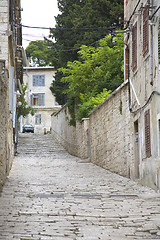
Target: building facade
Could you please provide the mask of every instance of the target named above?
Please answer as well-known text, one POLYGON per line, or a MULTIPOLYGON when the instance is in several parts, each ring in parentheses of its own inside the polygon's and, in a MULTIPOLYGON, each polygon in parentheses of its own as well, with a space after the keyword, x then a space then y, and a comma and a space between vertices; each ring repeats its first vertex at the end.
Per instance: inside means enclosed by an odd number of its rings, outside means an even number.
POLYGON ((160 64, 160 0, 143 0, 139 1, 125 0, 124 5, 125 33, 125 80, 129 78, 129 108, 130 110, 132 127, 131 133, 133 136, 133 140, 132 144, 134 153, 134 163, 133 174, 134 178, 139 178, 143 184, 150 186, 156 189, 160 189, 160 64))
POLYGON ((22 124, 30 124, 34 126, 35 133, 45 133, 50 132, 51 128, 51 114, 52 114, 60 109, 60 107, 56 102, 56 100, 50 89, 50 87, 56 72, 54 67, 25 67, 24 70, 24 84, 27 84, 26 99, 27 103, 35 110, 35 114, 33 116, 30 114, 25 118, 23 119, 22 124))
POLYGON ((21 11, 20 0, 1 0, 0 3, 0 104, 0 154, 0 186, 3 185, 11 167, 14 153, 16 152, 17 138, 17 125, 16 116, 17 94, 18 89, 20 92, 20 88, 22 81, 22 54, 23 50, 22 46, 22 42, 21 25, 20 26, 21 18, 21 11))

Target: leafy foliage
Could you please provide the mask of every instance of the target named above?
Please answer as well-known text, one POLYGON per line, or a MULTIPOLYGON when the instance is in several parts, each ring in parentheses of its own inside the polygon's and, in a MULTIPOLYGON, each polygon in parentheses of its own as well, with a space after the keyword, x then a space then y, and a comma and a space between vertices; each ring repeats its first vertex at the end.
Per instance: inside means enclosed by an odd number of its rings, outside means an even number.
POLYGON ((108 95, 112 91, 116 89, 123 81, 123 33, 117 33, 117 36, 113 38, 109 35, 99 41, 99 47, 88 47, 83 45, 78 53, 79 55, 79 59, 72 62, 68 62, 66 68, 62 68, 58 69, 58 72, 62 72, 63 74, 61 81, 65 83, 68 87, 64 92, 69 98, 68 106, 73 105, 72 111, 75 111, 78 119, 83 117, 87 117, 87 114, 108 95))
POLYGON ((111 91, 106 90, 108 89, 103 89, 103 93, 102 91, 99 95, 98 93, 95 97, 91 97, 87 100, 89 101, 84 101, 83 103, 78 106, 78 110, 76 116, 77 120, 81 120, 82 118, 86 118, 88 117, 90 112, 102 102, 110 95, 111 91))
POLYGON ((35 65, 40 66, 44 66, 53 64, 51 63, 50 48, 50 47, 47 41, 43 40, 36 40, 38 41, 34 41, 30 42, 26 49, 26 54, 29 59, 30 57, 30 59, 35 65))
MULTIPOLYGON (((52 64, 57 69, 61 67, 66 67, 68 61, 73 62, 74 60, 78 60, 78 54, 77 53, 82 45, 90 45, 96 46, 98 40, 102 38, 108 34, 114 35, 114 29, 121 27, 119 19, 123 19, 123 8, 124 0, 86 0, 58 0, 58 6, 61 13, 56 18, 56 29, 52 29, 50 33, 50 37, 54 39, 55 37, 55 43, 53 43, 51 48, 52 56, 57 56, 52 59, 52 64)), ((65 103, 66 99, 63 90, 67 88, 67 84, 62 84, 61 79, 61 75, 57 73, 53 86, 52 90, 57 100, 61 104, 65 103)))
POLYGON ((21 94, 19 98, 18 96, 18 104, 19 102, 17 109, 18 114, 18 118, 22 115, 24 117, 25 117, 29 114, 34 115, 34 109, 30 106, 28 106, 26 101, 25 98, 25 92, 27 88, 27 85, 22 84, 22 94, 21 94))

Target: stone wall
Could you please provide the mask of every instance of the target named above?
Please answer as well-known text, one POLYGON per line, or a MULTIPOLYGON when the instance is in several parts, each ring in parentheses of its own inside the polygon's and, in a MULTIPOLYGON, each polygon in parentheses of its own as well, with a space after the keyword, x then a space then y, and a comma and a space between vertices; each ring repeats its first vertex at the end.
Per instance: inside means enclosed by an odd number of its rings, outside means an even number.
POLYGON ((102 167, 111 171, 127 177, 133 177, 134 173, 133 149, 131 146, 133 145, 132 132, 133 132, 132 125, 134 125, 130 123, 130 116, 128 100, 128 85, 126 81, 115 91, 106 99, 91 112, 89 119, 83 119, 82 122, 77 122, 76 127, 69 126, 69 119, 70 117, 66 107, 65 107, 59 112, 55 115, 52 116, 52 131, 54 135, 59 141, 71 154, 84 158, 89 157, 90 161, 102 167))
POLYGON ((88 138, 88 134, 89 120, 84 118, 81 122, 77 121, 76 126, 77 127, 72 126, 71 127, 69 123, 70 119, 70 115, 66 106, 64 106, 59 112, 52 115, 52 133, 54 136, 64 147, 70 154, 83 158, 88 158, 89 152, 88 147, 89 143, 88 138))
POLYGON ((131 146, 130 132, 131 132, 130 116, 128 100, 128 84, 124 83, 106 99, 90 113, 90 158, 92 162, 102 167, 111 171, 127 177, 130 177, 131 166, 133 157, 131 146))
POLYGON ((0 140, 0 188, 2 187, 8 174, 11 167, 14 152, 13 139, 10 116, 9 111, 9 105, 8 101, 9 97, 8 96, 9 92, 8 88, 9 88, 8 80, 8 76, 7 71, 1 66, 4 66, 4 62, 0 60, 0 73, 1 71, 0 80, 0 127, 0 131, 1 135, 0 140))

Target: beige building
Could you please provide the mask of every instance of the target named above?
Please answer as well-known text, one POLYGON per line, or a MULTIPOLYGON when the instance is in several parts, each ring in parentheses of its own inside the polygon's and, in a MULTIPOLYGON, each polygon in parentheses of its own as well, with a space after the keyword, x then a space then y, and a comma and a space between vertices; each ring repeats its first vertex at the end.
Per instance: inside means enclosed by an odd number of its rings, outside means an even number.
POLYGON ((25 67, 24 70, 23 78, 24 84, 27 84, 26 99, 28 105, 32 106, 35 111, 34 117, 29 114, 26 118, 25 117, 22 121, 22 125, 26 124, 30 124, 34 126, 35 133, 45 133, 51 130, 51 115, 55 112, 60 109, 60 107, 56 102, 56 100, 50 89, 51 84, 54 78, 56 72, 54 67, 25 67))
POLYGON ((144 0, 138 1, 126 0, 124 1, 125 23, 126 23, 125 28, 126 32, 125 37, 125 79, 129 79, 129 85, 130 89, 129 94, 129 98, 131 121, 132 124, 131 129, 131 133, 133 136, 133 140, 132 144, 134 153, 134 164, 132 174, 135 178, 139 178, 144 183, 156 189, 160 189, 160 0, 149 0, 151 1, 144 0))

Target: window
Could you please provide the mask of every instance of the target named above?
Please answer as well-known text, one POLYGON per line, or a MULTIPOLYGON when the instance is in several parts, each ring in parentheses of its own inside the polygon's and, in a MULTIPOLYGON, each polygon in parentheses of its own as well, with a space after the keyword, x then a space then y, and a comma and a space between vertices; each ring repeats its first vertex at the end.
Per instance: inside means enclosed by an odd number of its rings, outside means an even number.
POLYGON ((148 23, 149 17, 149 13, 147 5, 144 9, 143 14, 143 55, 144 55, 148 52, 149 48, 149 21, 148 23))
POLYGON ((150 129, 150 110, 147 110, 145 113, 145 145, 146 157, 148 157, 148 159, 151 155, 151 144, 150 129))
POLYGON ((45 94, 43 93, 38 93, 40 94, 35 94, 31 95, 31 105, 36 106, 44 106, 45 104, 45 94))
POLYGON ((45 86, 45 75, 34 75, 32 76, 33 86, 45 86))
POLYGON ((36 125, 40 125, 41 123, 41 114, 36 114, 35 117, 35 123, 36 125))
POLYGON ((133 26, 132 33, 132 68, 134 71, 137 67, 137 23, 133 26))

